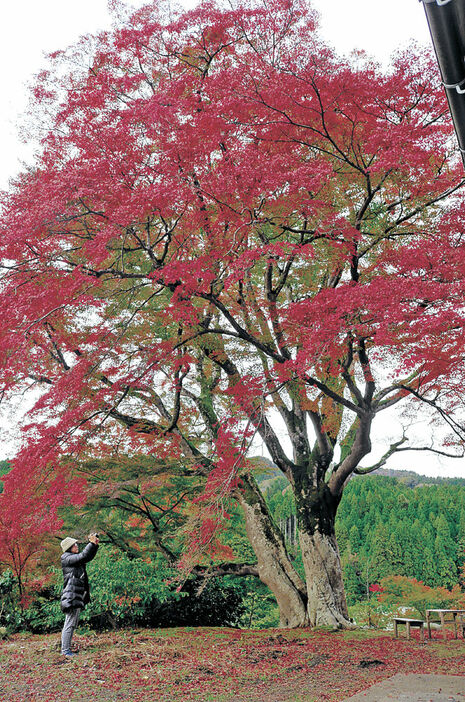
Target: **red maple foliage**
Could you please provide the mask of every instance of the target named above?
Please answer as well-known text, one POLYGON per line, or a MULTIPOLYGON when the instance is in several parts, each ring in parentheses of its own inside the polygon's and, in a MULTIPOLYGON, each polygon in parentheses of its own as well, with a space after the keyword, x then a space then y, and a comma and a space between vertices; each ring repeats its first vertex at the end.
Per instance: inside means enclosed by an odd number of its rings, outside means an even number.
MULTIPOLYGON (((286 624, 348 623, 333 523, 344 485, 371 449, 370 433, 374 417, 403 400, 413 399, 435 408, 461 441, 461 426, 451 412, 459 407, 464 333, 461 167, 450 146, 452 128, 432 57, 413 49, 398 56, 387 74, 363 56, 353 62, 338 57, 317 36, 314 14, 303 1, 275 0, 225 9, 210 2, 173 16, 153 2, 114 29, 51 57, 51 68, 40 75, 34 89, 37 108, 47 119, 35 168, 21 175, 3 201, 0 243, 2 266, 0 341, 2 393, 42 390, 24 429, 25 442, 6 481, 1 508, 8 511, 16 498, 15 484, 26 480, 42 486, 41 500, 52 505, 56 495, 78 499, 82 486, 68 481, 70 456, 102 455, 115 450, 150 453, 182 462, 207 481, 203 509, 207 520, 193 536, 193 544, 214 544, 212 537, 231 495, 243 504, 262 579, 293 605, 281 617, 286 624), (266 509, 249 474, 248 449, 257 434, 277 466, 286 474, 294 490, 307 583, 303 583, 286 555, 284 542, 266 523, 266 509)), ((408 445, 402 436, 373 468, 408 445)))

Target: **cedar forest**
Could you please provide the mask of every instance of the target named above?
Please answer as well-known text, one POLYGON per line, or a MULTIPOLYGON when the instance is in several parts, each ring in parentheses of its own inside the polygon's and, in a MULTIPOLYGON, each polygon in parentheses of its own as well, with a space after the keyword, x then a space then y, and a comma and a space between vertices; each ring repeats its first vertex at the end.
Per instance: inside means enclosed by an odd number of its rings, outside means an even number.
MULTIPOLYGON (((343 60, 319 38, 314 12, 301 0, 276 0, 223 6, 209 1, 174 15, 164 3, 152 3, 130 16, 116 16, 115 29, 53 54, 32 88, 31 116, 40 144, 34 166, 18 177, 2 200, 0 255, 2 269, 0 339, 2 402, 24 394, 32 405, 23 424, 21 449, 6 474, 0 500, 0 561, 12 567, 22 588, 46 535, 54 542, 75 520, 107 515, 101 529, 115 546, 132 555, 150 524, 150 549, 187 577, 257 575, 276 597, 281 627, 328 626, 351 628, 342 568, 350 601, 361 594, 371 562, 363 543, 397 545, 405 511, 427 540, 439 539, 458 578, 462 556, 452 549, 449 517, 423 501, 417 518, 400 494, 396 510, 383 513, 383 482, 376 497, 378 520, 368 512, 356 524, 337 517, 340 504, 369 502, 362 485, 374 486, 371 474, 399 451, 435 451, 444 455, 462 456, 464 313, 463 169, 456 152, 447 105, 431 54, 413 49, 398 54, 387 72, 362 55, 343 60), (257 482, 263 465, 253 455, 258 440, 284 478, 297 520, 300 565, 282 535, 257 482), (386 442, 382 457, 371 460, 373 421, 396 409, 404 420, 404 435, 386 442), (439 444, 416 437, 409 418, 423 413, 438 430, 439 444), (230 528, 241 518, 248 545, 239 560, 230 528), (120 525, 140 532, 129 541, 120 525)), ((441 572, 431 585, 455 585, 441 572)))

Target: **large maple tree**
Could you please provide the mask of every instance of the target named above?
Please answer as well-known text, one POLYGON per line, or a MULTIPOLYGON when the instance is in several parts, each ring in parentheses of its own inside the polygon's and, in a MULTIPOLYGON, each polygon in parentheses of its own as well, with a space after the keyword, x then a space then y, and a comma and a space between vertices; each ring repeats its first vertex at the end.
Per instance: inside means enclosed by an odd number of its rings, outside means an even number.
MULTIPOLYGON (((373 419, 381 412, 409 399, 435 408, 457 436, 461 430, 454 413, 460 401, 458 378, 463 346, 463 250, 460 208, 463 179, 451 146, 452 130, 432 59, 418 51, 403 53, 386 73, 362 56, 342 60, 318 38, 313 12, 302 2, 275 0, 226 8, 210 2, 174 15, 153 3, 117 25, 114 30, 51 57, 51 68, 36 79, 34 113, 45 131, 35 167, 20 177, 4 198, 0 245, 2 264, 0 341, 2 393, 41 391, 1 498, 3 509, 20 499, 23 482, 40 483, 44 516, 50 519, 74 483, 68 481, 72 457, 144 452, 183 465, 206 481, 205 494, 192 505, 191 553, 211 546, 231 499, 241 503, 260 576, 277 597, 283 626, 349 625, 333 521, 346 482, 370 452, 373 419), (248 455, 257 435, 292 487, 296 503, 305 579, 297 573, 252 476, 248 455)), ((409 444, 401 436, 375 465, 409 444)))

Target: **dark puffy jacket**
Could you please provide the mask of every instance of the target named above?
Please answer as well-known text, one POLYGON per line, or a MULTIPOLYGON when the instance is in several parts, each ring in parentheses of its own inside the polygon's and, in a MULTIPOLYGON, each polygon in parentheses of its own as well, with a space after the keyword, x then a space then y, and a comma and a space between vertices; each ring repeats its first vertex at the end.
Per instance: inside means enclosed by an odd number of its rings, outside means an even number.
POLYGON ((64 613, 75 608, 83 608, 90 600, 90 589, 85 564, 94 558, 98 549, 98 545, 89 542, 81 553, 76 554, 69 551, 65 552, 61 557, 61 562, 63 573, 64 582, 63 591, 61 597, 61 608, 64 613))

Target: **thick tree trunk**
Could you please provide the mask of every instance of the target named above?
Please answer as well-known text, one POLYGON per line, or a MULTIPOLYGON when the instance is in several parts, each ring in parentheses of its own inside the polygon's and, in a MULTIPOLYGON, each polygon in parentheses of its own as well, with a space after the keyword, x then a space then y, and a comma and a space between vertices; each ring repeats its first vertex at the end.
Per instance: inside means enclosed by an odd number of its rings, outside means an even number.
POLYGON ((253 478, 245 475, 242 480, 242 488, 238 494, 238 498, 244 512, 247 533, 252 547, 257 557, 257 567, 260 579, 270 588, 276 598, 279 607, 280 617, 280 626, 287 628, 295 628, 308 626, 306 587, 290 561, 282 535, 272 521, 265 502, 253 478))
POLYGON ((242 480, 243 484, 237 496, 244 512, 247 534, 257 558, 257 568, 260 578, 270 589, 276 598, 280 613, 280 626, 288 628, 315 626, 329 626, 341 628, 354 628, 349 619, 342 577, 342 570, 334 527, 337 502, 332 496, 325 484, 318 490, 313 489, 299 490, 296 496, 299 525, 299 536, 306 579, 306 585, 301 579, 291 562, 281 533, 274 524, 264 500, 253 478, 246 475, 242 480))
POLYGON ((306 578, 308 600, 307 605, 309 626, 330 626, 346 628, 354 628, 349 619, 342 576, 342 568, 335 533, 335 517, 339 500, 334 498, 324 481, 318 488, 309 485, 306 476, 295 491, 299 528, 299 536, 306 578))
POLYGON ((306 576, 308 599, 307 611, 310 626, 330 626, 346 628, 352 628, 348 613, 342 577, 342 571, 336 539, 334 534, 323 534, 316 531, 312 534, 305 533, 300 531, 300 540, 302 555, 306 576))

